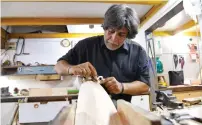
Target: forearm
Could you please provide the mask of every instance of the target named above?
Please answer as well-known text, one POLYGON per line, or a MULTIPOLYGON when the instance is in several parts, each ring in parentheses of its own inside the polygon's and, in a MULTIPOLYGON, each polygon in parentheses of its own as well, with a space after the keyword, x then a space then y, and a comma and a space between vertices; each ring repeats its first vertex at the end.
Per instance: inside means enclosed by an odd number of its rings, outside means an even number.
POLYGON ((131 83, 123 83, 124 90, 123 93, 126 94, 133 95, 137 95, 149 92, 149 86, 146 84, 142 82, 138 81, 135 81, 131 83))
POLYGON ((68 67, 71 66, 67 61, 61 60, 59 61, 58 61, 54 68, 57 73, 61 75, 69 75, 68 72, 68 67))

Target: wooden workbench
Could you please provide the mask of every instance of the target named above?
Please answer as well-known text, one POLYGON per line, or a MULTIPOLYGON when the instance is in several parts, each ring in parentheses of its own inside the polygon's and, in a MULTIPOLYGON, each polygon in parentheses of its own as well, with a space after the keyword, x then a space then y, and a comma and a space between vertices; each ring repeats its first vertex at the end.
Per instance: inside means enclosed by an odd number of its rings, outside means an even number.
POLYGON ((179 101, 181 101, 185 98, 189 98, 202 97, 202 85, 194 85, 190 86, 184 85, 181 85, 177 86, 169 86, 168 88, 160 89, 161 90, 171 90, 173 91, 173 95, 176 96, 179 101))

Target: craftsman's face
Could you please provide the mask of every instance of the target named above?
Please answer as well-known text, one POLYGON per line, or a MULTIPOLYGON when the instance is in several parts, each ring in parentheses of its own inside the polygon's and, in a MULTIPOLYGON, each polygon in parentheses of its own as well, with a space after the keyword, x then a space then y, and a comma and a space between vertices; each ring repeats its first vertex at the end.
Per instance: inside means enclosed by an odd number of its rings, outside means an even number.
POLYGON ((123 45, 128 33, 128 32, 127 28, 123 27, 124 28, 118 29, 110 28, 104 31, 104 38, 106 47, 110 50, 115 50, 119 48, 123 45))

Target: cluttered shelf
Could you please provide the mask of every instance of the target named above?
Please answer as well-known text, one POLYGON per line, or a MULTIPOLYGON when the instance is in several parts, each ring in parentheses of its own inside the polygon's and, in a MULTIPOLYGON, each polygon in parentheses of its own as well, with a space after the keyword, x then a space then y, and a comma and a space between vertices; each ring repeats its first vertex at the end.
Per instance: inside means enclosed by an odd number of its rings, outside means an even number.
POLYGON ((177 92, 190 91, 195 91, 202 90, 202 85, 179 85, 175 86, 170 86, 166 88, 162 88, 158 90, 172 90, 173 92, 177 92))
POLYGON ((1 67, 1 72, 2 70, 1 75, 3 76, 7 76, 11 78, 12 79, 34 79, 42 81, 59 80, 61 80, 61 76, 56 73, 54 69, 54 65, 45 65, 41 66, 7 66, 1 67))
POLYGON ((1 67, 2 73, 2 75, 28 75, 43 74, 56 74, 56 72, 54 70, 54 65, 44 65, 42 66, 5 66, 1 67))
POLYGON ((66 99, 70 100, 73 99, 77 99, 79 91, 78 89, 70 88, 33 88, 25 91, 24 89, 19 92, 15 91, 15 94, 10 94, 12 93, 8 92, 8 88, 4 88, 3 92, 1 96, 1 102, 18 102, 18 100, 23 100, 27 98, 29 102, 33 102, 42 100, 45 101, 65 101, 66 99), (19 94, 16 94, 17 93, 19 94))
POLYGON ((69 100, 73 99, 77 99, 78 98, 78 94, 68 94, 70 95, 58 96, 15 96, 5 97, 1 97, 1 103, 10 102, 19 102, 17 101, 23 99, 27 98, 29 102, 35 102, 43 100, 44 101, 64 101, 68 99, 69 100))

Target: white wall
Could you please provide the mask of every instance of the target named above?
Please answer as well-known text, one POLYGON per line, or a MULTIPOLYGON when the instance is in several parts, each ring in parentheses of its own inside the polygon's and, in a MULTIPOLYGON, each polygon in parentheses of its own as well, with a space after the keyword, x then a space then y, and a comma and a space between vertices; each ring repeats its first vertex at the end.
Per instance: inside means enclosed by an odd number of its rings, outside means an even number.
MULTIPOLYGON (((200 40, 200 37, 196 37, 182 36, 178 35, 180 36, 159 37, 155 37, 154 39, 156 44, 159 40, 160 41, 162 49, 162 56, 161 54, 160 59, 162 62, 164 67, 164 71, 162 74, 166 76, 166 80, 169 81, 168 78, 168 71, 177 71, 181 70, 180 64, 178 62, 178 65, 176 69, 175 70, 173 58, 173 54, 177 54, 178 56, 181 55, 183 56, 185 60, 185 64, 183 69, 184 73, 185 80, 190 80, 197 79, 199 74, 199 62, 192 62, 190 58, 189 52, 188 43, 198 43, 200 40), (190 41, 190 38, 192 38, 192 41, 190 41)), ((202 47, 202 43, 200 42, 200 49, 199 47, 200 51, 202 47)), ((202 52, 201 52, 200 56, 202 57, 202 52)), ((202 58, 201 59, 200 57, 200 59, 202 63, 202 58)))
MULTIPOLYGON (((63 47, 60 45, 60 41, 64 39, 62 38, 58 38, 54 39, 25 39, 25 44, 24 53, 29 53, 29 55, 25 55, 17 56, 15 61, 19 61, 18 60, 23 62, 26 64, 30 63, 34 65, 35 62, 37 62, 45 64, 56 64, 57 60, 63 55, 67 53, 71 48, 71 46, 67 47, 63 47)), ((8 57, 11 61, 16 50, 10 50, 6 53, 10 56, 8 57)), ((84 38, 69 38, 70 41, 73 41, 74 45, 75 44, 80 40, 84 38)), ((22 44, 22 40, 20 40, 17 50, 17 52, 19 52, 22 44)), ((16 39, 11 39, 10 42, 15 42, 18 40, 16 39)), ((7 58, 6 56, 5 60, 7 58)))

